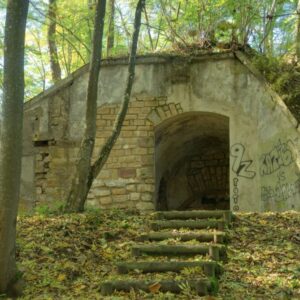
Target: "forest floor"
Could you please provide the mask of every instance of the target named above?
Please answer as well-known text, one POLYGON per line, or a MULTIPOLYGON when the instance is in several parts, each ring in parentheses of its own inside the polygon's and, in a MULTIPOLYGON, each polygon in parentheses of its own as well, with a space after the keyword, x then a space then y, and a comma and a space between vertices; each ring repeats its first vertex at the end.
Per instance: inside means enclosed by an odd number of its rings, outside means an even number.
MULTIPOLYGON (((152 219, 153 215, 141 215, 135 212, 116 210, 105 212, 92 210, 82 214, 59 215, 39 214, 19 217, 18 224, 17 253, 18 266, 22 273, 25 284, 23 299, 138 299, 257 299, 300 299, 300 246, 299 242, 300 226, 300 213, 293 212, 279 213, 266 213, 262 214, 252 213, 245 214, 239 213, 228 232, 230 239, 227 250, 229 259, 225 267, 225 271, 220 280, 220 289, 217 296, 202 298, 195 295, 187 288, 181 295, 163 294, 159 293, 150 295, 134 292, 127 294, 118 293, 111 297, 100 296, 99 289, 101 282, 108 279, 115 279, 122 275, 118 275, 114 267, 114 262, 130 259, 130 249, 137 236, 148 231, 147 223, 152 219)), ((150 278, 160 279, 171 274, 159 275, 150 278)), ((175 243, 178 241, 168 241, 168 243, 175 243)), ((141 277, 149 275, 136 274, 141 277)))

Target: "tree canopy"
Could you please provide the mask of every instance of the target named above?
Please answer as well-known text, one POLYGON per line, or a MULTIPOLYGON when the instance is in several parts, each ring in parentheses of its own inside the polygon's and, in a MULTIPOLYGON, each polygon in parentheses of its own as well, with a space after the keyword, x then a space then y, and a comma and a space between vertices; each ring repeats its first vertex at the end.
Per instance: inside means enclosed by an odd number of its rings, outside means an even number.
MULTIPOLYGON (((235 44, 242 46, 249 46, 272 61, 296 61, 299 54, 299 17, 298 0, 243 0, 239 1, 229 0, 148 0, 144 10, 139 43, 139 53, 144 54, 156 52, 171 52, 198 49, 225 48, 235 44)), ((69 74, 88 62, 91 54, 92 32, 95 9, 95 0, 76 0, 72 1, 62 0, 41 1, 31 0, 29 12, 26 39, 26 59, 25 63, 26 79, 26 91, 25 96, 27 100, 50 86, 55 81, 51 74, 52 70, 49 42, 54 41, 57 53, 54 60, 61 70, 61 77, 65 77, 69 74), (52 33, 48 33, 51 25, 52 33)), ((135 1, 131 0, 110 0, 105 22, 104 43, 104 55, 115 56, 128 55, 133 25, 135 1)), ((6 1, 0 0, 0 85, 2 85, 3 53, 3 32, 6 1)))

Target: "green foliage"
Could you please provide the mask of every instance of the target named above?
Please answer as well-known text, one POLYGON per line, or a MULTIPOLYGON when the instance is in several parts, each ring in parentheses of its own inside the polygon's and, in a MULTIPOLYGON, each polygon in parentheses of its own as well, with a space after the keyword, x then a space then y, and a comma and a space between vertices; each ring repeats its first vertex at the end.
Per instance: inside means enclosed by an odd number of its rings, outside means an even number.
POLYGON ((47 203, 39 204, 34 208, 34 212, 39 215, 45 216, 54 215, 58 215, 62 213, 63 211, 64 202, 62 201, 54 201, 50 203, 47 203))
POLYGON ((252 59, 254 64, 264 75, 267 80, 272 86, 275 91, 281 96, 298 121, 300 121, 300 65, 294 61, 289 57, 284 58, 282 57, 271 57, 260 55, 255 55, 252 59))
MULTIPOLYGON (((209 49, 216 46, 230 48, 232 44, 249 45, 258 52, 265 55, 260 62, 261 69, 280 94, 285 96, 286 102, 289 106, 294 108, 299 106, 299 90, 293 90, 292 86, 298 86, 298 69, 290 76, 288 69, 280 79, 272 69, 282 70, 281 65, 285 56, 295 57, 297 25, 299 15, 296 14, 297 0, 278 0, 271 18, 270 16, 273 0, 243 0, 239 1, 231 0, 147 0, 142 23, 139 45, 139 53, 168 52, 188 50, 193 53, 195 49, 209 49)), ((64 77, 68 75, 89 61, 91 48, 94 12, 93 5, 88 5, 88 1, 77 0, 71 1, 63 0, 57 1, 57 12, 55 40, 57 45, 58 59, 64 77)), ((49 87, 52 83, 50 70, 47 32, 49 23, 48 14, 48 1, 42 1, 32 0, 27 23, 26 52, 26 100, 49 87)), ((112 57, 127 55, 129 50, 136 0, 115 0, 114 41, 114 48, 109 52, 112 57)), ((3 32, 6 1, 0 0, 0 89, 1 83, 3 48, 3 32)), ((104 40, 108 38, 108 12, 104 40)), ((106 48, 102 53, 106 56, 106 48)))

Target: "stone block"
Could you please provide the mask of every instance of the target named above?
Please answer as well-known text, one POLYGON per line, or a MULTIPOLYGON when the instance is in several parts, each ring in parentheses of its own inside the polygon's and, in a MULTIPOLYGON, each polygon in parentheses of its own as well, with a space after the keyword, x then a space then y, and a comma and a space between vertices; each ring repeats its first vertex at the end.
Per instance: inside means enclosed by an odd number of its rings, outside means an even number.
POLYGON ((138 107, 133 107, 129 108, 128 114, 129 113, 130 114, 139 114, 140 112, 140 108, 138 107))
POLYGON ((131 192, 135 192, 136 190, 136 184, 128 184, 126 187, 127 190, 131 192))
POLYGON ((136 169, 134 168, 120 168, 118 171, 118 173, 119 177, 124 178, 135 178, 136 176, 136 169))
POLYGON ((139 210, 145 211, 146 210, 154 210, 154 204, 151 202, 139 202, 136 204, 136 208, 139 210))
POLYGON ((103 179, 107 179, 111 178, 111 171, 109 170, 101 170, 100 175, 99 173, 99 178, 103 179))
POLYGON ((154 176, 154 168, 152 167, 143 167, 145 168, 141 168, 137 170, 137 173, 138 177, 143 178, 153 178, 154 176))
POLYGON ((141 194, 139 193, 133 192, 131 193, 130 194, 130 200, 132 201, 136 201, 140 200, 141 196, 141 194))
POLYGON ((148 135, 148 131, 142 130, 138 130, 134 132, 134 135, 138 137, 147 137, 148 135))
POLYGON ((156 111, 157 110, 152 110, 147 117, 147 118, 151 123, 155 125, 160 123, 161 122, 161 118, 156 111))
POLYGON ((139 184, 137 187, 137 191, 140 192, 154 192, 154 188, 155 189, 153 184, 139 184))
POLYGON ((115 120, 116 116, 113 114, 104 114, 103 116, 102 114, 102 119, 105 120, 115 120))
POLYGON ((142 165, 153 165, 154 163, 154 159, 153 155, 145 155, 141 156, 141 161, 142 165))
POLYGON ((97 178, 97 179, 94 180, 92 188, 93 187, 94 188, 103 187, 105 185, 103 180, 97 178))
POLYGON ((126 137, 124 138, 128 137, 132 137, 134 135, 134 131, 124 131, 124 129, 121 133, 121 137, 126 137))
POLYGON ((106 126, 106 121, 104 120, 96 120, 96 126, 98 127, 102 127, 106 126))
POLYGON ((109 196, 105 197, 101 197, 100 200, 100 204, 105 205, 113 203, 112 202, 112 198, 109 196))
POLYGON ((157 106, 157 100, 155 99, 151 100, 144 101, 144 106, 147 107, 152 107, 157 106))
POLYGON ((148 178, 150 179, 146 179, 145 182, 145 183, 149 184, 153 184, 154 186, 155 180, 152 178, 148 178))
POLYGON ((111 134, 111 130, 97 130, 96 134, 96 138, 106 138, 110 136, 111 134))
POLYGON ((99 197, 107 196, 111 195, 111 191, 108 189, 93 189, 92 191, 96 197, 101 196, 99 197))
POLYGON ((132 149, 134 150, 132 151, 134 155, 146 155, 148 153, 147 148, 134 148, 136 149, 132 149))
POLYGON ((140 137, 139 140, 138 145, 139 143, 139 147, 143 148, 147 148, 154 147, 154 139, 151 137, 140 137))
POLYGON ((111 189, 112 195, 123 195, 127 194, 127 190, 124 188, 113 188, 111 189))
POLYGON ((134 119, 134 123, 135 125, 144 126, 145 124, 145 120, 136 119, 135 121, 134 119))
POLYGON ((110 112, 110 108, 108 107, 101 107, 97 109, 97 113, 100 114, 109 114, 110 112))
MULTIPOLYGON (((126 115, 125 120, 133 120, 137 119, 137 114, 130 114, 130 113, 126 115)), ((134 121, 129 123, 131 124, 129 125, 134 125, 134 121)))
POLYGON ((125 195, 117 195, 113 196, 113 202, 116 203, 120 203, 125 202, 129 200, 129 194, 125 195))
POLYGON ((126 186, 126 182, 122 180, 106 180, 105 182, 105 186, 112 187, 124 187, 126 186))
POLYGON ((141 200, 144 201, 152 201, 153 199, 153 194, 151 193, 145 193, 145 192, 141 194, 141 200))

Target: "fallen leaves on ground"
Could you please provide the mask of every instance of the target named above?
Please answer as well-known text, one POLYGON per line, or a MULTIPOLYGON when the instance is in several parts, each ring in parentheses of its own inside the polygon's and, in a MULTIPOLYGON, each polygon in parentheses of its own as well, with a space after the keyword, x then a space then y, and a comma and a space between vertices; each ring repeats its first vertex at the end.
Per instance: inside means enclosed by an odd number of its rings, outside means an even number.
MULTIPOLYGON (((149 295, 132 291, 130 294, 119 293, 111 297, 104 297, 100 295, 99 290, 100 284, 106 279, 135 278, 147 278, 156 282, 162 279, 174 278, 179 280, 189 274, 194 277, 194 272, 186 270, 180 274, 157 274, 145 275, 138 272, 127 275, 118 275, 114 266, 114 262, 127 260, 133 260, 130 249, 135 240, 139 235, 149 231, 147 224, 154 216, 150 215, 141 215, 137 212, 114 210, 107 213, 95 210, 80 214, 69 214, 58 216, 52 215, 37 215, 20 217, 18 223, 17 256, 19 269, 24 273, 23 277, 26 285, 23 299, 149 299, 149 295)), ((202 298, 201 299, 300 299, 300 246, 293 239, 300 231, 300 213, 288 212, 289 213, 238 214, 229 232, 230 240, 228 247, 228 261, 225 266, 225 272, 220 281, 220 290, 218 296, 202 298)), ((180 296, 169 294, 160 294, 158 285, 153 287, 154 294, 150 295, 150 299, 200 299, 186 291, 180 296)), ((145 260, 165 260, 164 256, 152 258, 148 256, 145 260)), ((173 239, 166 242, 172 244, 180 243, 173 239)))
POLYGON ((268 213, 260 214, 256 213, 238 214, 229 233, 230 237, 230 242, 228 245, 228 262, 225 266, 225 273, 221 280, 219 295, 222 294, 223 299, 300 299, 300 248, 299 244, 293 241, 293 236, 300 233, 300 213, 292 212, 285 213, 268 213))

